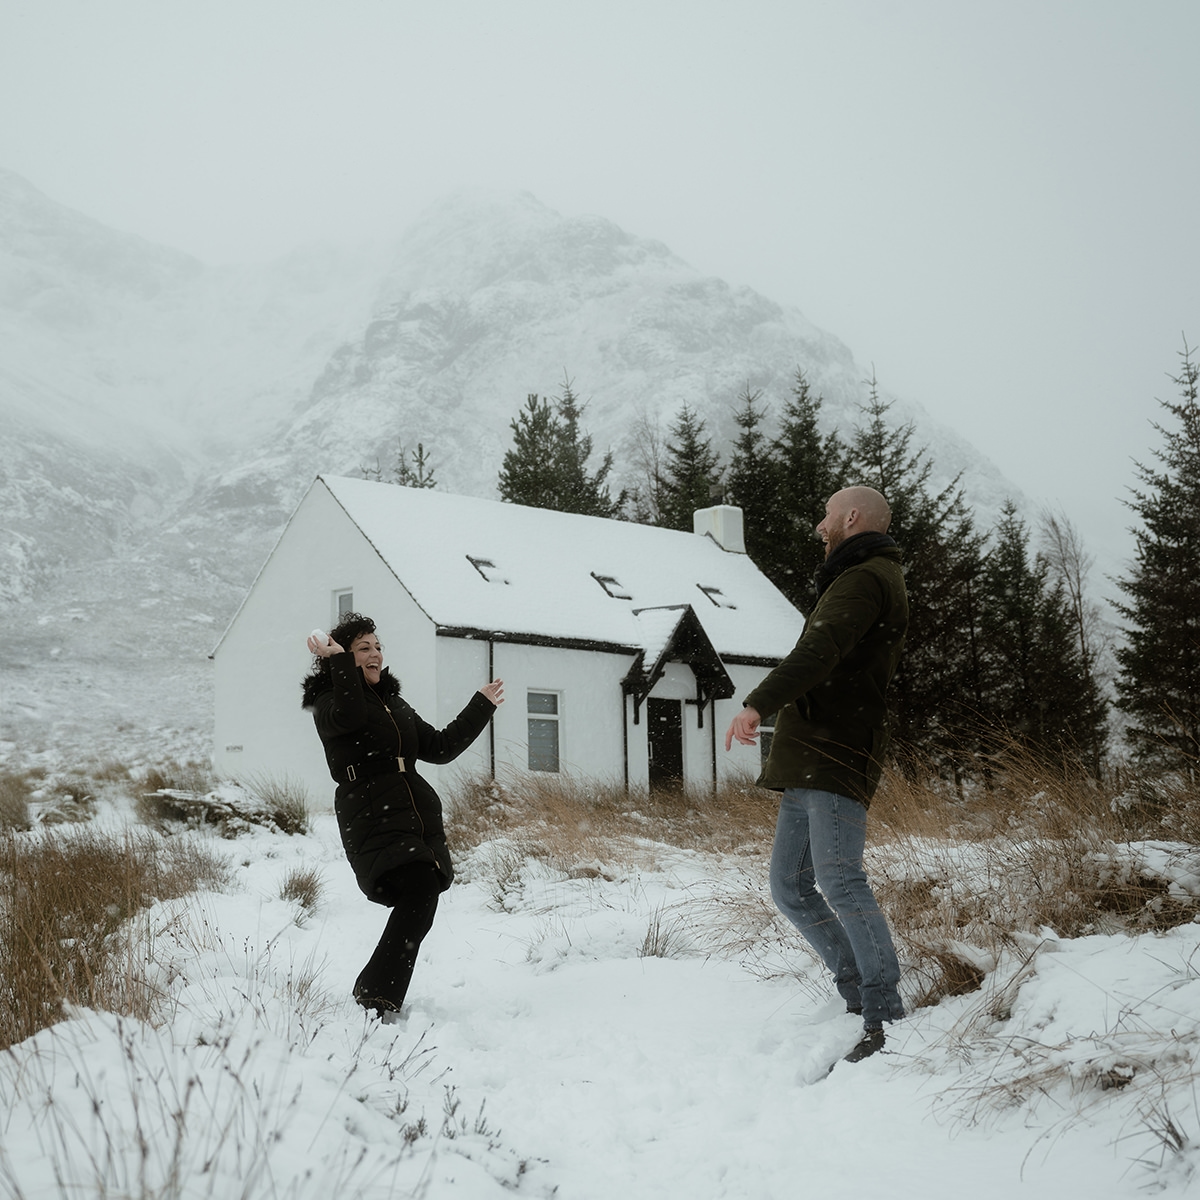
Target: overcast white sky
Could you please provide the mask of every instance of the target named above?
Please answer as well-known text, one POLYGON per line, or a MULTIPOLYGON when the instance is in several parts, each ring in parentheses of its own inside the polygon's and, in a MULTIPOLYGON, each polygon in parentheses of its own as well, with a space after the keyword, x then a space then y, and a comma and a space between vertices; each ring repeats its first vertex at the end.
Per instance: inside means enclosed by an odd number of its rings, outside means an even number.
POLYGON ((437 197, 463 185, 526 190, 565 214, 599 213, 638 235, 660 238, 696 267, 790 304, 846 342, 889 392, 917 400, 980 445, 1031 498, 1064 505, 1107 567, 1132 550, 1119 497, 1155 444, 1156 397, 1171 397, 1183 334, 1200 344, 1197 214, 1200 209, 1200 4, 1193 0, 993 0, 839 0, 602 0, 195 0, 0 0, 0 161, 58 200, 110 224, 217 261, 267 258, 309 240, 396 233, 437 197))

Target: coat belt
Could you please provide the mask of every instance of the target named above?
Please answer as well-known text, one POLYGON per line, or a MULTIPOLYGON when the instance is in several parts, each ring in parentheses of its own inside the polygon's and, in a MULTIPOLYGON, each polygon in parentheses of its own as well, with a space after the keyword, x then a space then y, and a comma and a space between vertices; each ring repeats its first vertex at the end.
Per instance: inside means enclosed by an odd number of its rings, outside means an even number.
POLYGON ((346 782, 353 782, 388 774, 405 773, 406 769, 404 761, 402 757, 394 758, 375 758, 356 765, 352 764, 345 768, 344 774, 346 782))

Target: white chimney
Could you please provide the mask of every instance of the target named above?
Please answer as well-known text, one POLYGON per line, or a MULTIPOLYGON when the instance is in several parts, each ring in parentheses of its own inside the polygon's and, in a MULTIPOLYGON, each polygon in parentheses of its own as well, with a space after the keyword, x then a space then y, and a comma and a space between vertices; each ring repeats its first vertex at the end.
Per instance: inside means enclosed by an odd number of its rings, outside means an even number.
POLYGON ((723 504, 694 511, 693 518, 693 531, 698 535, 711 537, 723 550, 735 553, 746 553, 743 530, 743 511, 738 507, 723 504))

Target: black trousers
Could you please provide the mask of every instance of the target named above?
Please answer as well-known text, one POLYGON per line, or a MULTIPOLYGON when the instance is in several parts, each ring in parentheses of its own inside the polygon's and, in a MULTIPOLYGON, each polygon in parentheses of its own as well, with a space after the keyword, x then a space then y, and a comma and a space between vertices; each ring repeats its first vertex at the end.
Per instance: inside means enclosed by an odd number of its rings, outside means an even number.
POLYGON ((361 1006, 375 1009, 380 1016, 389 1011, 399 1011, 408 990, 420 944, 432 926, 442 885, 440 873, 432 864, 418 863, 391 871, 380 878, 377 888, 391 907, 391 912, 379 943, 354 985, 354 996, 361 1006))

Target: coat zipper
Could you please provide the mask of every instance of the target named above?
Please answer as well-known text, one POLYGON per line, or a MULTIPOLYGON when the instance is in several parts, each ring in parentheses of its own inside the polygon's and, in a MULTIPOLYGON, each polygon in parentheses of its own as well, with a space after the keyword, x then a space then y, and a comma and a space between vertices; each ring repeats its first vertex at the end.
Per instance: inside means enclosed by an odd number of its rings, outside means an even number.
MULTIPOLYGON (((398 759, 403 762, 403 740, 400 730, 388 705, 376 694, 372 687, 371 692, 383 707, 397 734, 397 741, 398 759)), ((420 826, 422 840, 424 840, 425 828, 423 820, 416 805, 414 796, 407 775, 407 770, 399 772, 408 792, 411 806, 420 826)))

